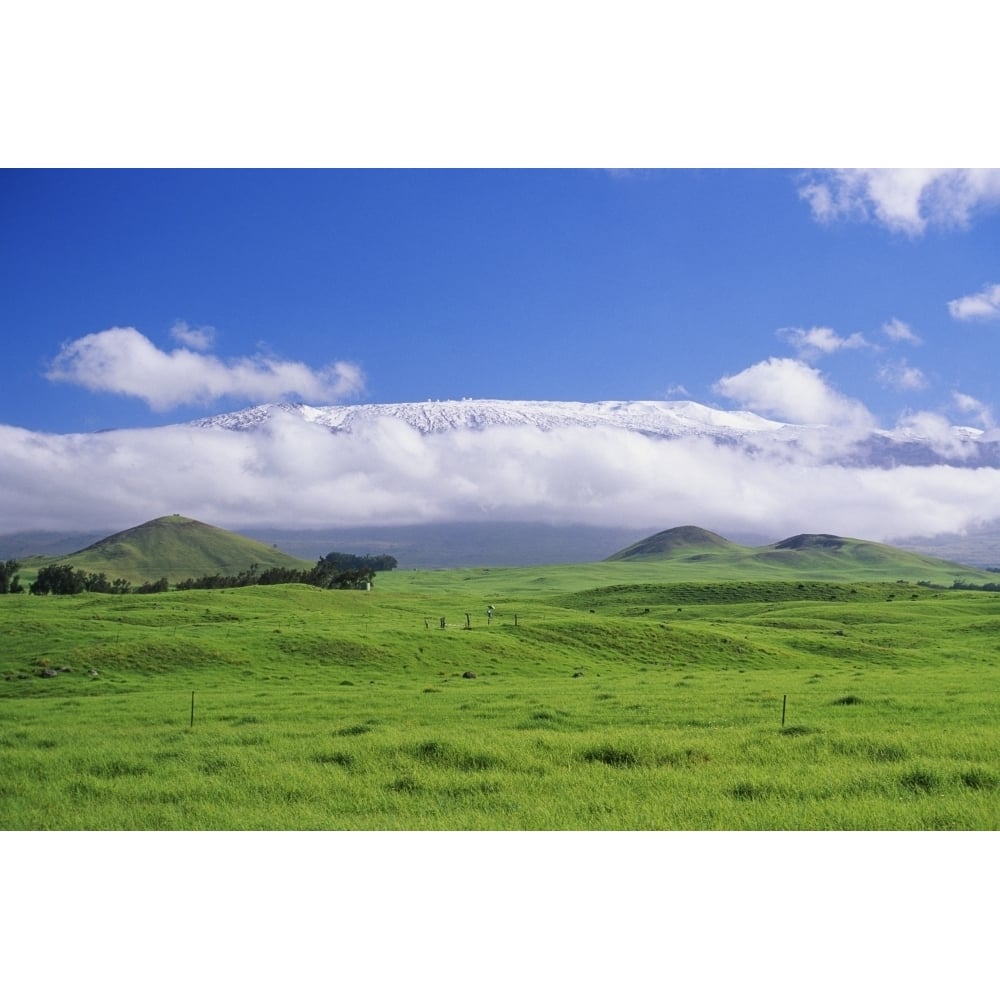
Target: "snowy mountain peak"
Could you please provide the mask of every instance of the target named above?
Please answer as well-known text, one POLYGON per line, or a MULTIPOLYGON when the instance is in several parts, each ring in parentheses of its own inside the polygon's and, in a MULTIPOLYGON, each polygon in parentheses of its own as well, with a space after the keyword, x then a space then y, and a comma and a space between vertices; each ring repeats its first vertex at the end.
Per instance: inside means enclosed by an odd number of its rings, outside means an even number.
POLYGON ((422 433, 429 434, 457 430, 482 430, 493 427, 534 427, 543 431, 564 427, 612 427, 660 437, 672 437, 705 434, 718 438, 739 439, 747 434, 779 430, 786 425, 743 411, 722 411, 691 401, 608 401, 589 403, 553 401, 515 401, 464 399, 460 400, 316 407, 303 404, 279 403, 266 404, 231 413, 195 421, 196 426, 248 431, 266 423, 279 413, 298 415, 302 420, 338 431, 353 431, 362 425, 386 418, 400 420, 422 433))
POLYGON ((586 402, 465 399, 423 402, 318 406, 293 403, 270 403, 193 422, 197 427, 244 431, 263 429, 277 419, 294 419, 341 434, 359 433, 384 421, 400 421, 425 436, 457 432, 486 432, 499 428, 527 428, 539 431, 612 429, 658 439, 698 441, 744 450, 776 463, 793 460, 812 465, 835 465, 882 468, 941 465, 1000 468, 1000 436, 965 426, 952 426, 939 417, 905 421, 892 430, 871 430, 865 427, 793 424, 768 419, 748 411, 725 411, 690 401, 616 401, 586 402))

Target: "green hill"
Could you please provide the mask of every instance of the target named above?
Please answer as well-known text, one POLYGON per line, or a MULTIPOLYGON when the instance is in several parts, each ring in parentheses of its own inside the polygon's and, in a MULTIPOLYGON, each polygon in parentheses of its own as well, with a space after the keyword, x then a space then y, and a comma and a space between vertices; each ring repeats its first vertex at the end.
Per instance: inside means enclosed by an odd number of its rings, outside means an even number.
POLYGON ((37 557, 23 561, 24 576, 31 577, 39 567, 57 562, 70 564, 75 569, 96 573, 104 572, 109 579, 124 578, 136 584, 166 576, 171 583, 190 578, 218 574, 236 574, 256 564, 262 569, 273 567, 309 568, 314 564, 282 552, 264 543, 179 515, 170 515, 153 520, 107 537, 83 549, 61 557, 37 557))
POLYGON ((842 580, 851 579, 901 579, 949 585, 958 577, 974 583, 997 582, 997 576, 965 565, 910 552, 885 544, 828 534, 800 534, 769 545, 754 547, 740 546, 715 533, 693 526, 684 526, 659 533, 637 542, 608 557, 607 562, 651 562, 678 576, 696 571, 699 579, 738 579, 785 578, 842 580))
POLYGON ((607 561, 626 561, 673 558, 690 561, 717 557, 724 558, 744 553, 748 550, 718 534, 696 526, 687 525, 669 529, 643 539, 610 556, 607 561))
MULTIPOLYGON (((622 549, 603 561, 561 567, 561 577, 573 578, 580 587, 629 582, 752 580, 906 581, 948 586, 957 578, 976 584, 998 583, 998 575, 961 564, 905 551, 885 544, 827 534, 802 534, 756 548, 740 545, 706 529, 688 525, 657 533, 622 549)), ((62 562, 87 573, 104 573, 109 580, 125 578, 135 585, 165 577, 172 583, 214 574, 235 575, 256 564, 261 570, 276 566, 310 569, 316 561, 300 559, 268 544, 185 517, 171 514, 115 534, 65 556, 39 556, 20 561, 22 583, 28 586, 41 566, 62 562)), ((520 574, 512 573, 506 585, 516 588, 523 575, 524 586, 536 586, 539 567, 528 568, 520 574)))

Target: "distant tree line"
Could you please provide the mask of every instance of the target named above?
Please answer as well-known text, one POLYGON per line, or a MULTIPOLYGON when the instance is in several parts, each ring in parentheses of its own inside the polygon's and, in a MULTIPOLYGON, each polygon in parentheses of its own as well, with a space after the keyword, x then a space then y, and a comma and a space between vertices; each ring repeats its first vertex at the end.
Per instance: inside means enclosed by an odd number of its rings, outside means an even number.
MULTIPOLYGON (((182 581, 175 586, 179 590, 208 589, 224 589, 256 585, 302 583, 326 589, 353 589, 372 583, 377 570, 393 570, 398 564, 393 556, 360 556, 341 553, 332 553, 320 558, 315 566, 306 570, 278 567, 261 570, 257 564, 235 575, 214 574, 182 581)), ((53 564, 41 568, 29 589, 33 595, 68 595, 84 593, 131 594, 165 593, 170 586, 166 576, 134 587, 127 579, 119 578, 109 581, 104 573, 88 573, 66 564, 53 564)), ((14 559, 0 564, 0 594, 23 593, 24 589, 19 580, 19 565, 14 559)))
POLYGON ((336 552, 332 552, 319 559, 317 566, 323 566, 329 569, 342 571, 355 570, 391 571, 397 567, 398 563, 395 557, 386 554, 375 556, 368 554, 362 556, 336 552))
POLYGON ((951 589, 958 590, 972 590, 992 592, 1000 591, 1000 583, 994 583, 976 584, 969 582, 962 578, 958 578, 953 581, 951 589))
POLYGON ((355 589, 373 582, 377 570, 392 570, 399 564, 393 556, 360 556, 341 553, 330 553, 318 560, 315 566, 307 570, 279 567, 270 568, 260 571, 257 563, 233 577, 217 574, 194 579, 190 578, 177 584, 177 590, 231 588, 258 585, 301 583, 325 589, 355 589))
POLYGON ((105 573, 96 573, 75 569, 70 564, 53 564, 40 568, 35 581, 28 587, 32 595, 72 595, 86 592, 91 593, 120 594, 138 593, 142 594, 164 592, 170 587, 166 577, 154 582, 148 581, 135 587, 126 578, 117 578, 109 581, 105 573))

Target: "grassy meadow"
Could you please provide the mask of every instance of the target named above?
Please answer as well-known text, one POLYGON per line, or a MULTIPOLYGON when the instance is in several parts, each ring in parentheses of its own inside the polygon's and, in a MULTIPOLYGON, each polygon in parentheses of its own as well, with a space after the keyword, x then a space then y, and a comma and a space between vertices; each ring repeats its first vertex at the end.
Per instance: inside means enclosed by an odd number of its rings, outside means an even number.
POLYGON ((681 576, 655 563, 599 563, 573 566, 380 573, 371 592, 323 591, 300 585, 146 595, 0 598, 0 829, 649 830, 995 830, 1000 824, 1000 594, 942 589, 875 579, 726 581, 707 571, 681 576))

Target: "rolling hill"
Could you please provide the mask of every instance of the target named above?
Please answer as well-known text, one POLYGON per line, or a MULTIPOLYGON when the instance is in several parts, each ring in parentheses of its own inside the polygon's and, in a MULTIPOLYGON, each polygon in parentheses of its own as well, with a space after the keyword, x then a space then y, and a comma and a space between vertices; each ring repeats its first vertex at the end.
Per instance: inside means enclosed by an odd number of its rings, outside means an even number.
MULTIPOLYGON (((998 583, 998 575, 955 562, 921 555, 879 543, 828 534, 802 534, 757 547, 742 545, 703 528, 687 524, 650 535, 597 562, 582 562, 578 568, 616 565, 642 567, 644 579, 652 570, 657 578, 676 580, 759 580, 764 579, 922 581, 949 587, 956 578, 976 584, 998 583)), ((261 570, 278 566, 307 569, 315 564, 265 543, 179 515, 169 515, 129 528, 65 556, 38 556, 21 561, 22 579, 27 584, 41 566, 62 562, 89 573, 105 573, 108 579, 124 578, 135 584, 166 577, 172 585, 187 578, 218 574, 235 575, 256 564, 261 570)), ((358 551, 348 545, 343 551, 358 551)))
POLYGON ((958 563, 906 551, 885 544, 827 534, 799 534, 768 545, 753 547, 740 545, 710 531, 694 526, 683 526, 658 533, 632 544, 608 557, 607 562, 659 562, 677 571, 698 569, 701 577, 708 575, 720 579, 749 579, 775 577, 810 579, 901 579, 947 585, 959 578, 976 583, 998 582, 997 575, 958 563))
POLYGON ((665 530, 641 540, 608 557, 608 561, 623 561, 680 557, 689 561, 707 557, 737 555, 746 552, 745 548, 715 533, 699 527, 688 525, 665 530))
POLYGON ((290 555, 264 543, 179 515, 169 515, 145 523, 107 537, 83 549, 61 557, 36 557, 22 562, 27 577, 40 567, 55 562, 71 564, 76 569, 97 573, 103 572, 110 578, 125 578, 135 583, 167 577, 171 584, 189 578, 217 574, 236 574, 256 564, 262 569, 273 567, 308 568, 315 564, 290 555))

